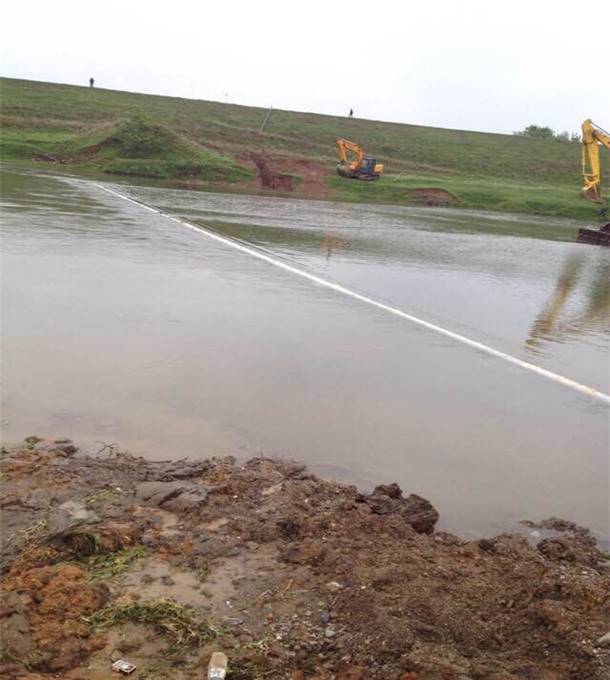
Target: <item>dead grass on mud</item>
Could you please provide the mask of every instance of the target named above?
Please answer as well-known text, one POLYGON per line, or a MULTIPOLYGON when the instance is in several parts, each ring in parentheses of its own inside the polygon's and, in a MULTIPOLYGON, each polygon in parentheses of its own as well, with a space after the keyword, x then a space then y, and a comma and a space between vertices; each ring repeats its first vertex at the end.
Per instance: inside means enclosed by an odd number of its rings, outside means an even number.
POLYGON ((158 634, 165 636, 169 641, 168 653, 173 656, 179 656, 184 653, 185 648, 198 648, 217 635, 217 631, 191 609, 168 600, 157 601, 134 602, 121 605, 112 605, 98 611, 86 620, 96 629, 103 629, 124 624, 128 622, 152 626, 158 634))

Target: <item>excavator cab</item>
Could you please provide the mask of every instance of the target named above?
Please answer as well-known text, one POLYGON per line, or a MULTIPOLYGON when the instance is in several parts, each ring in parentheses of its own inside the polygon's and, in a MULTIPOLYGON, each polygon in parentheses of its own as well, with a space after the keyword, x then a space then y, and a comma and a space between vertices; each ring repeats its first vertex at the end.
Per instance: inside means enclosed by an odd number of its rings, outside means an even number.
POLYGON ((372 176, 374 175, 379 176, 375 171, 376 161, 373 157, 365 156, 362 161, 361 166, 356 170, 357 175, 361 175, 372 176))

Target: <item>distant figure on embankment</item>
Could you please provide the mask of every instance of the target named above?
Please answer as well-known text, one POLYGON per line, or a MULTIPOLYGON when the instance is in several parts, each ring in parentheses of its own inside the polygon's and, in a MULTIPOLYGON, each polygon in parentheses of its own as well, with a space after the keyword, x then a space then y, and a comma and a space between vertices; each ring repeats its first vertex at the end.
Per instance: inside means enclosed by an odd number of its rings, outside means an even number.
POLYGON ((350 108, 348 116, 348 118, 353 118, 353 110, 354 109, 350 108))
POLYGON ((89 84, 92 89, 94 86, 94 78, 91 77, 89 80, 89 84))

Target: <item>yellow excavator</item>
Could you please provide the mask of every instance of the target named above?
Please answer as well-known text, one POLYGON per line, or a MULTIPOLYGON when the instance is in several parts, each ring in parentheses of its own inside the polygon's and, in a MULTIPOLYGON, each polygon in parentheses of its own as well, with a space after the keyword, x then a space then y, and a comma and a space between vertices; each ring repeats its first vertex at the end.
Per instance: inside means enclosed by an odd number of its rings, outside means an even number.
MULTIPOLYGON (((603 203, 601 187, 601 169, 599 149, 601 144, 610 150, 610 134, 594 123, 589 118, 582 123, 582 133, 581 156, 583 181, 582 196, 598 203, 603 203)), ((610 246, 610 221, 598 229, 580 228, 577 237, 577 242, 598 245, 610 246)), ((604 218, 607 214, 607 205, 600 212, 604 218)))
POLYGON ((343 177, 368 181, 377 180, 383 172, 383 164, 377 163, 375 158, 369 156, 365 156, 362 149, 357 143, 344 139, 337 139, 336 143, 339 155, 339 163, 337 166, 337 173, 343 177), (353 153, 353 160, 348 160, 347 152, 353 153))
POLYGON ((595 124, 589 118, 582 123, 582 140, 581 151, 582 171, 584 183, 582 194, 585 198, 598 202, 602 201, 601 190, 601 177, 599 147, 600 144, 610 150, 610 134, 595 124))

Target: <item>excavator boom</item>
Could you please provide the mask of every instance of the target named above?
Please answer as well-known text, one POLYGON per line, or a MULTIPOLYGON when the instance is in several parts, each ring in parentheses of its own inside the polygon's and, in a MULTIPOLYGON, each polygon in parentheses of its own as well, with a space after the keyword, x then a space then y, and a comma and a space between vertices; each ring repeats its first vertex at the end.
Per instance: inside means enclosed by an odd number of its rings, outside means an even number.
POLYGON ((610 134, 605 132, 603 129, 595 125, 590 119, 586 119, 582 125, 582 136, 581 155, 583 182, 582 194, 586 198, 598 202, 602 200, 601 191, 601 170, 599 150, 600 144, 610 150, 610 134))
POLYGON ((345 139, 337 139, 336 143, 338 148, 340 163, 347 163, 354 169, 361 164, 364 156, 362 149, 358 144, 345 139), (355 159, 350 163, 347 158, 347 151, 353 152, 355 159))

